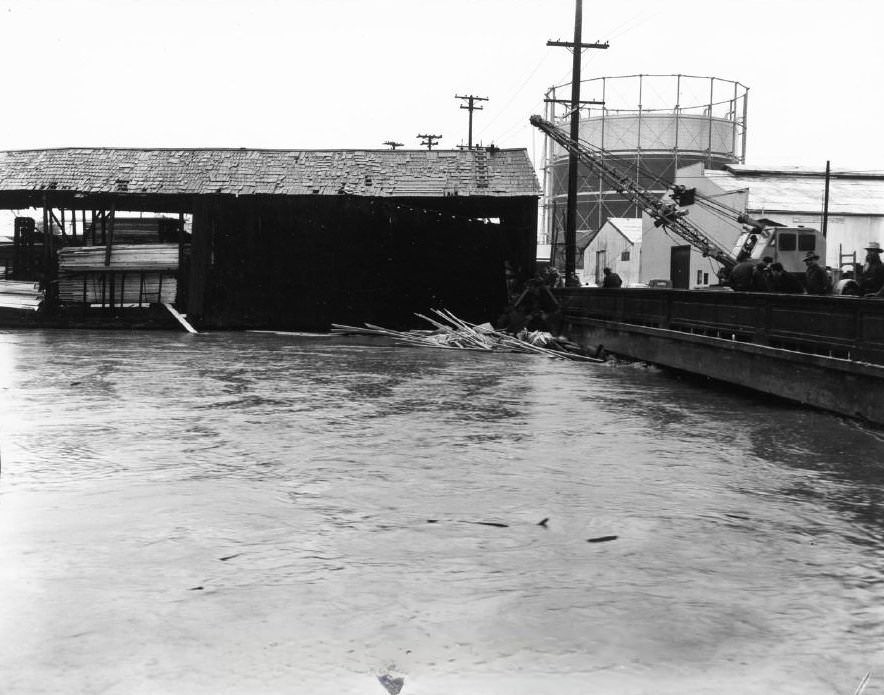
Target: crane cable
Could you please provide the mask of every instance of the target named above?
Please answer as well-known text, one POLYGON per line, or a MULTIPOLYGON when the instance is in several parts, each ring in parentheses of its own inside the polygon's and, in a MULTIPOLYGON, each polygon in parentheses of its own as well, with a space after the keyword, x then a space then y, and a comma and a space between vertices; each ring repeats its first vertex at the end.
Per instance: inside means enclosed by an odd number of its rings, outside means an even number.
POLYGON ((701 250, 704 255, 711 256, 726 266, 733 266, 735 262, 733 255, 713 238, 708 236, 692 222, 685 219, 683 211, 676 211, 674 204, 667 204, 641 187, 630 177, 624 175, 617 169, 604 161, 604 151, 579 138, 575 141, 561 129, 536 114, 530 118, 530 122, 570 153, 582 159, 594 169, 600 177, 622 194, 628 195, 650 215, 654 217, 656 225, 666 227, 701 250))

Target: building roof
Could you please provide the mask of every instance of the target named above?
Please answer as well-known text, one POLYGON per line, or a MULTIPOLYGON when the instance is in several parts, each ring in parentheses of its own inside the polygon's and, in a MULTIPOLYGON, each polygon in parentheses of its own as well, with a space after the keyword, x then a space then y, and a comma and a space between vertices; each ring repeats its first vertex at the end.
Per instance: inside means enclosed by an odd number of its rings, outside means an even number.
MULTIPOLYGON (((748 190, 748 206, 751 211, 762 212, 787 212, 821 214, 823 206, 825 183, 825 171, 798 167, 776 167, 762 168, 743 165, 727 165, 724 170, 705 170, 705 176, 723 189, 729 191, 748 190)), ((868 172, 839 171, 830 172, 829 205, 829 214, 884 215, 884 171, 868 172)))
POLYGON ((606 224, 610 224, 626 238, 630 243, 635 244, 640 243, 642 238, 642 218, 608 218, 606 224))
POLYGON ((242 195, 350 195, 374 197, 513 196, 539 196, 540 188, 533 167, 524 149, 428 150, 284 150, 206 149, 65 148, 0 152, 0 192, 63 190, 89 194, 126 192, 165 195, 223 194, 242 195))

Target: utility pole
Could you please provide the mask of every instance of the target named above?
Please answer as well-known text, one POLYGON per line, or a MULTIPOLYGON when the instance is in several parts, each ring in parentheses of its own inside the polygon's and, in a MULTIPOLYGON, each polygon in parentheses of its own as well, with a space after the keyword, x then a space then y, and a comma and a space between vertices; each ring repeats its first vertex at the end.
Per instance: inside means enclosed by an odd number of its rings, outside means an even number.
POLYGON ((390 149, 394 150, 398 147, 404 146, 403 145, 403 143, 396 142, 394 141, 389 140, 381 143, 390 147, 390 149))
POLYGON ((827 159, 825 175, 824 202, 822 224, 822 230, 821 230, 823 238, 826 238, 827 234, 828 218, 829 198, 830 180, 830 161, 827 159))
MULTIPOLYGON (((587 44, 582 43, 582 0, 576 0, 574 37, 573 42, 548 41, 546 46, 559 46, 571 48, 573 53, 572 74, 572 89, 570 107, 570 138, 576 142, 579 138, 579 117, 582 49, 586 48, 605 49, 609 47, 608 42, 587 44)), ((576 269, 576 245, 577 181, 578 160, 576 153, 570 153, 569 158, 569 170, 565 240, 566 249, 565 268, 566 285, 570 285, 576 269)))
POLYGON ((485 97, 479 97, 472 95, 460 96, 462 95, 455 95, 455 99, 467 100, 467 105, 460 105, 460 109, 466 109, 469 111, 468 142, 468 149, 472 150, 472 135, 473 113, 474 110, 483 110, 483 107, 475 105, 475 101, 488 101, 489 99, 485 97))
POLYGON ((440 135, 423 134, 419 134, 415 137, 422 139, 421 146, 426 146, 428 150, 432 150, 433 145, 444 136, 440 135))

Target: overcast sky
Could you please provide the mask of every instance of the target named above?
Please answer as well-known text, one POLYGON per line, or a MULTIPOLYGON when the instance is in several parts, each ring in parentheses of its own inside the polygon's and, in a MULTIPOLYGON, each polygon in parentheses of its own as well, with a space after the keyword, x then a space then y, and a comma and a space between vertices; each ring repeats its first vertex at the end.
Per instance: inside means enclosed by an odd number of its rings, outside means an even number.
MULTIPOLYGON (((0 63, 5 85, 0 116, 0 149, 69 146, 262 147, 279 148, 382 148, 390 138, 417 148, 417 133, 442 134, 441 146, 452 148, 467 140, 467 114, 454 94, 471 94, 490 98, 475 115, 474 140, 503 147, 526 147, 534 159, 541 156, 540 138, 528 123, 529 115, 541 112, 545 89, 569 80, 572 59, 567 49, 546 47, 546 40, 572 38, 575 0, 0 0, 0 63)), ((884 74, 880 3, 872 0, 608 0, 584 0, 583 41, 611 41, 609 50, 584 53, 584 78, 642 73, 682 73, 736 80, 749 87, 747 163, 754 164, 795 164, 883 170, 884 74)))

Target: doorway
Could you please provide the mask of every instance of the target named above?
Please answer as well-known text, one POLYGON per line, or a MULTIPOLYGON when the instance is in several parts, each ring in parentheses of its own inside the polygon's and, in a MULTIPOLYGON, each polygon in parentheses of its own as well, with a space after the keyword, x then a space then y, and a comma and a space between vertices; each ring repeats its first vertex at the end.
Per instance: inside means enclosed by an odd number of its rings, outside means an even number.
POLYGON ((601 286, 603 281, 603 270, 606 266, 606 250, 600 250, 596 252, 595 281, 597 285, 601 286))
POLYGON ((673 288, 689 289, 690 257, 690 245, 671 247, 670 277, 673 288))

